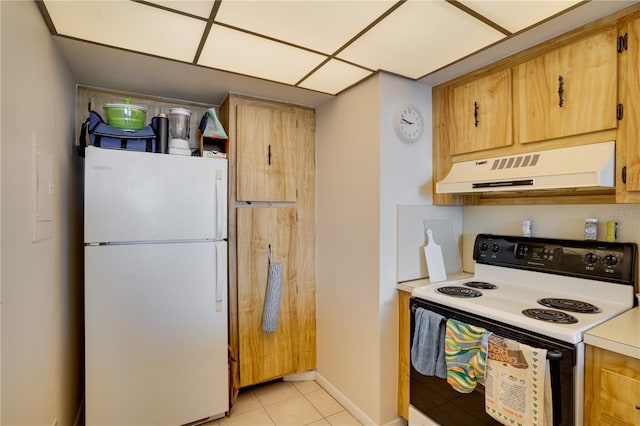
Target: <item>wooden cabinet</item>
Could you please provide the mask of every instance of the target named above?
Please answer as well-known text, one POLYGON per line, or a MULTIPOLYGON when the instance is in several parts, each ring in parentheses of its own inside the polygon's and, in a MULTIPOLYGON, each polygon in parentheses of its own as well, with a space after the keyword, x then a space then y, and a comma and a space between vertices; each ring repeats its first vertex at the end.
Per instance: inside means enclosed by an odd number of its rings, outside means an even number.
POLYGON ((616 27, 569 43, 521 64, 517 67, 517 83, 519 88, 517 100, 519 105, 518 120, 520 143, 526 143, 547 140, 615 128, 617 124, 616 114, 617 96, 617 52, 616 48, 617 32, 616 27))
POLYGON ((449 141, 450 153, 453 155, 484 150, 512 145, 512 112, 511 89, 511 69, 505 69, 480 78, 475 79, 452 88, 451 93, 451 132, 449 141))
POLYGON ((296 184, 295 180, 296 164, 296 115, 292 107, 267 105, 241 104, 237 106, 236 116, 237 192, 237 201, 296 201, 296 184))
POLYGON ((295 338, 297 330, 296 309, 296 230, 295 207, 267 207, 237 209, 237 247, 238 277, 238 316, 240 387, 245 386, 290 374, 295 373, 297 355, 295 338), (278 323, 275 333, 265 333, 262 329, 263 315, 269 277, 269 261, 282 264, 282 277, 280 285, 280 297, 278 323))
POLYGON ((620 69, 619 92, 620 102, 623 107, 623 117, 619 124, 617 143, 617 153, 616 198, 617 202, 640 202, 640 146, 638 142, 640 135, 640 74, 637 67, 640 62, 640 16, 636 16, 626 24, 621 26, 620 35, 625 42, 625 47, 620 56, 620 69))
POLYGON ((640 425, 640 360, 603 349, 587 345, 586 349, 585 404, 585 426, 596 425, 614 425, 619 426, 628 425, 640 425))
POLYGON ((411 344, 410 329, 411 323, 410 302, 411 292, 398 291, 399 311, 399 347, 398 370, 398 414, 408 421, 408 411, 410 403, 409 393, 410 387, 410 350, 411 344))
POLYGON ((432 94, 433 130, 433 200, 436 205, 583 204, 626 202, 640 202, 640 150, 637 143, 640 133, 640 78, 636 68, 640 60, 639 34, 640 4, 583 26, 433 88, 432 94), (435 191, 436 183, 445 178, 454 163, 595 143, 616 141, 616 189, 597 188, 585 190, 567 189, 548 191, 512 191, 463 194, 439 194, 435 191), (489 130, 482 129, 483 120, 492 123, 489 130), (478 102, 476 98, 490 99, 489 106, 482 108, 486 101, 478 102), (511 105, 503 88, 510 87, 511 105), (510 112, 512 118, 511 133, 506 118, 510 112), (478 108, 478 128, 475 121, 476 103, 478 108), (482 117, 483 111, 490 111, 489 117, 482 117), (619 44, 628 44, 619 52, 619 44))
MULTIPOLYGON (((220 119, 229 136, 229 327, 230 355, 238 367, 231 370, 232 390, 291 374, 304 372, 316 368, 315 266, 315 112, 312 108, 230 94, 220 107, 220 119), (272 253, 272 260, 283 264, 284 273, 279 314, 278 327, 275 333, 262 332, 262 319, 268 275, 268 249, 270 244, 272 253), (271 165, 269 165, 269 145, 271 145, 271 165)), ((235 399, 235 392, 231 393, 231 401, 235 399)))

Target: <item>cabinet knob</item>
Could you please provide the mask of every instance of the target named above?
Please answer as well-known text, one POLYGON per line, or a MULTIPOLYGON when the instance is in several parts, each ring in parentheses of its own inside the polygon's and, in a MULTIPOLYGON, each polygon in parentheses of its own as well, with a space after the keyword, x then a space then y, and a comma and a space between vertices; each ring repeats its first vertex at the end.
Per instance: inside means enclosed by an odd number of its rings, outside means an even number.
POLYGON ((640 405, 636 405, 635 408, 636 410, 640 410, 640 405))

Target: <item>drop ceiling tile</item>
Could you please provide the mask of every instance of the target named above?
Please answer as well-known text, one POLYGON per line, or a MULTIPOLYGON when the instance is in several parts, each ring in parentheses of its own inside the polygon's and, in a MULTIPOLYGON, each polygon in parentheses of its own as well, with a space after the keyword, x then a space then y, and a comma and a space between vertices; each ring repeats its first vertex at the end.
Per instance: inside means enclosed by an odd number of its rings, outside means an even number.
POLYGON ((327 54, 333 53, 394 5, 397 1, 381 0, 321 1, 269 1, 223 0, 216 16, 216 22, 222 23, 246 30, 327 54))
POLYGON ((214 4, 214 0, 198 0, 194 1, 190 0, 183 0, 179 1, 173 0, 156 0, 148 2, 186 13, 208 19, 211 13, 214 4))
POLYGON ((369 76, 372 72, 368 70, 348 64, 342 61, 332 59, 325 64, 310 76, 302 82, 299 86, 305 88, 329 94, 335 94, 369 76))
POLYGON ((206 22, 138 3, 119 1, 45 1, 45 5, 58 33, 64 35, 107 45, 178 60, 190 62, 194 59, 206 22))
POLYGON ((318 54, 277 42, 218 25, 213 25, 197 64, 210 67, 288 84, 295 84, 323 61, 326 57, 318 54))
POLYGON ((548 18, 569 8, 580 2, 580 0, 557 0, 551 1, 529 0, 460 0, 461 3, 513 33, 520 31, 548 18))
POLYGON ((401 6, 339 54, 339 58, 373 69, 380 69, 415 79, 419 78, 501 39, 504 35, 446 2, 438 1, 408 1, 401 6))

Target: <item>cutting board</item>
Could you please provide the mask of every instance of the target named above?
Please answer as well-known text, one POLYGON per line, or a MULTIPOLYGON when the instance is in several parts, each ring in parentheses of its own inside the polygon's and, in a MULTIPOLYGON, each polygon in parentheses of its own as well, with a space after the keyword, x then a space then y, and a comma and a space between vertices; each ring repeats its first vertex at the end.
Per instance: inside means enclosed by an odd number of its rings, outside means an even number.
POLYGON ((432 230, 431 228, 426 230, 428 242, 424 249, 425 257, 429 274, 429 278, 431 282, 445 281, 447 277, 441 246, 435 241, 432 230))
MULTIPOLYGON (((462 272, 462 268, 459 248, 457 243, 457 239, 454 233, 452 220, 447 219, 424 219, 423 221, 425 230, 431 229, 435 240, 441 248, 445 272, 449 275, 454 275, 462 272)), ((430 280, 431 278, 431 268, 427 265, 430 280)))

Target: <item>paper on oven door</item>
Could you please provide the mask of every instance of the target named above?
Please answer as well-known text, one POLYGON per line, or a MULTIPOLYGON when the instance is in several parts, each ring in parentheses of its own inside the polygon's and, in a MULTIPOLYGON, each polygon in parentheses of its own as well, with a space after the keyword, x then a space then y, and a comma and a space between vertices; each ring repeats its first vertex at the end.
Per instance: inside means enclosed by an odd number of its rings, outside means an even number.
POLYGON ((427 229, 427 233, 428 243, 424 249, 427 266, 429 274, 429 278, 431 282, 445 281, 447 278, 441 247, 434 240, 432 229, 427 229))

